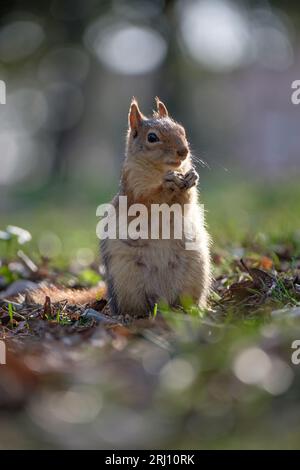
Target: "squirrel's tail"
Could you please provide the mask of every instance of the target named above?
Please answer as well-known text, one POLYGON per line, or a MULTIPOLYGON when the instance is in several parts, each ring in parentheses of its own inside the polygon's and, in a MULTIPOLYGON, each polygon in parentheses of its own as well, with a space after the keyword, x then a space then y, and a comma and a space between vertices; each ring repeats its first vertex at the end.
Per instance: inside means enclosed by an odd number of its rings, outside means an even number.
POLYGON ((26 300, 31 303, 39 304, 43 305, 45 303, 46 297, 49 297, 52 303, 67 301, 69 304, 74 305, 90 303, 101 299, 105 296, 106 292, 106 288, 104 282, 99 285, 88 289, 80 289, 62 288, 52 285, 41 285, 37 290, 31 290, 27 291, 26 296, 26 300))

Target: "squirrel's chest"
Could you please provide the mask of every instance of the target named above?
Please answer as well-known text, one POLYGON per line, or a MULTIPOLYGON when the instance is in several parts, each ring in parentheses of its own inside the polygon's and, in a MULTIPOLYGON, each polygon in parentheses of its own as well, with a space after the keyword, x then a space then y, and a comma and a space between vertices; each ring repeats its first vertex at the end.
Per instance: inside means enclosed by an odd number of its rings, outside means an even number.
POLYGON ((141 240, 140 246, 136 246, 135 250, 132 253, 138 265, 149 274, 156 274, 161 273, 165 274, 173 270, 185 270, 186 261, 185 250, 181 240, 149 240, 145 241, 141 240))

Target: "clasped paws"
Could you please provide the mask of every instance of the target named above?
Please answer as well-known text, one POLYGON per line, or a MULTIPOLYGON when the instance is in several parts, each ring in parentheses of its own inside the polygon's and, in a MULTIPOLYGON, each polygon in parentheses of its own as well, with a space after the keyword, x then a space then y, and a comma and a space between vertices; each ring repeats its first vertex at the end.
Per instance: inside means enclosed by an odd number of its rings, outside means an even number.
POLYGON ((171 190, 185 190, 189 189, 197 184, 199 177, 196 171, 192 168, 184 175, 179 172, 170 170, 166 174, 164 178, 164 182, 166 187, 171 190))

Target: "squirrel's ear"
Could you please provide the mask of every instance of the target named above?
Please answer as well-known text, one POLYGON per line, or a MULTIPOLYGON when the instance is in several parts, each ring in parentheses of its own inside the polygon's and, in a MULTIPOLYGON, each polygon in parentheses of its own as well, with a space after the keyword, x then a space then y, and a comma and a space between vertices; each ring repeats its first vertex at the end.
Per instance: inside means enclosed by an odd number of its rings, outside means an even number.
POLYGON ((162 101, 157 97, 155 98, 156 102, 157 110, 159 117, 168 117, 168 111, 166 107, 162 101))
POLYGON ((128 118, 128 123, 130 128, 135 130, 141 125, 143 120, 143 116, 139 109, 139 107, 136 99, 134 97, 131 102, 128 118))

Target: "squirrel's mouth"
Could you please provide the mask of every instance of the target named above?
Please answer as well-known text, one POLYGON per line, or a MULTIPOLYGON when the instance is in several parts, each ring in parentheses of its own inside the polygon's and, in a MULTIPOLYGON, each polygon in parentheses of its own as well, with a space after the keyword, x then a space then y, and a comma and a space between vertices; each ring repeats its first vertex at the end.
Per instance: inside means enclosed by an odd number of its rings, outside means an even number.
POLYGON ((169 160, 165 163, 168 163, 166 164, 173 167, 177 167, 181 166, 182 162, 182 160, 180 159, 176 159, 178 160, 169 160))

